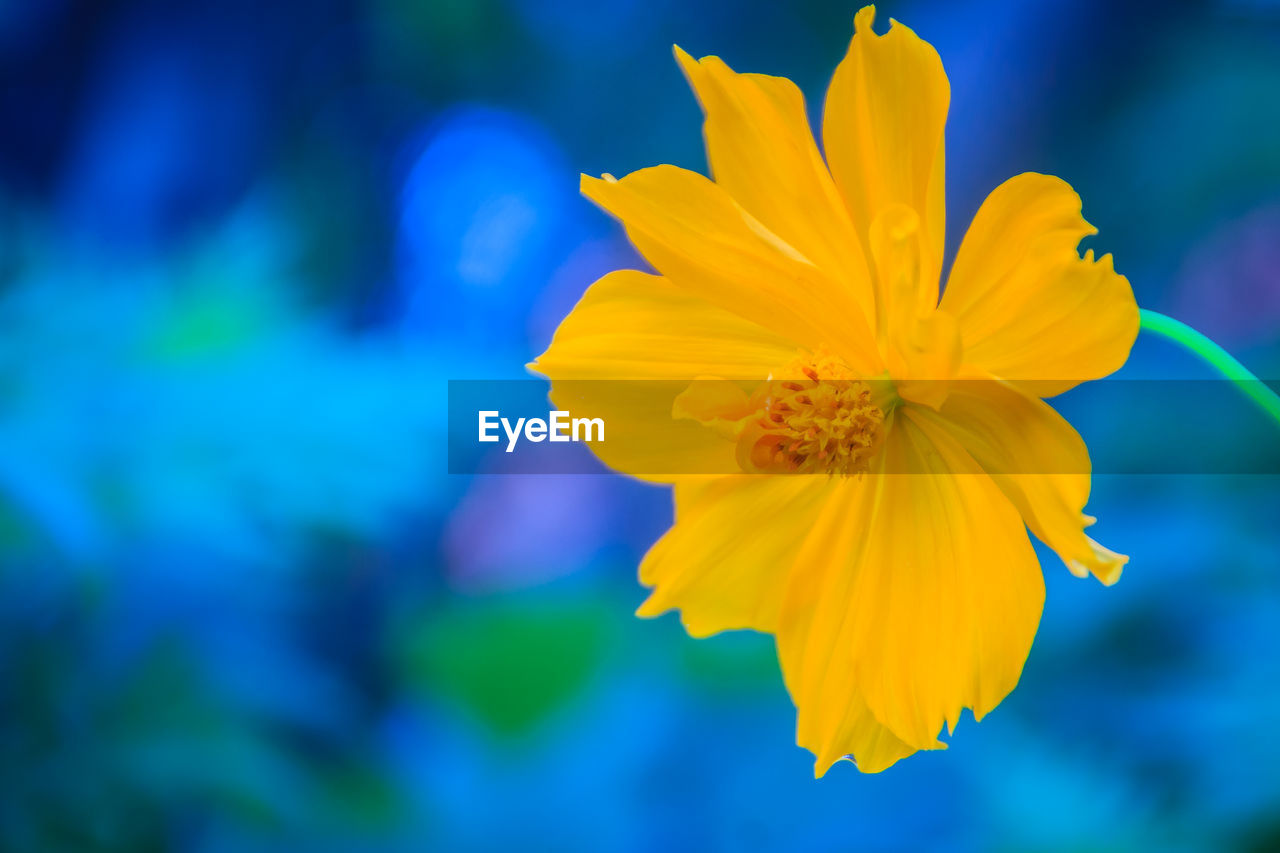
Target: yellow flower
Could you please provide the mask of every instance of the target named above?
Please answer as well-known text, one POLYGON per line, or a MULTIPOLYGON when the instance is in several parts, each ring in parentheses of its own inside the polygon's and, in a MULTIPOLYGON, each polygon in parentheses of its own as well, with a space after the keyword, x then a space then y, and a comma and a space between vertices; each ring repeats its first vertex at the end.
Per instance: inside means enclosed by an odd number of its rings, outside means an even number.
POLYGON ((692 636, 745 627, 774 634, 785 682, 798 709, 797 743, 815 753, 818 776, 843 756, 873 773, 920 749, 942 748, 941 727, 954 728, 965 706, 980 720, 1016 686, 1039 621, 1045 586, 1026 528, 1058 554, 1073 573, 1113 584, 1126 560, 1085 536, 1091 465, 1082 438, 1043 399, 1122 366, 1138 332, 1139 314, 1130 286, 1106 257, 1078 254, 1079 241, 1095 231, 1081 216, 1080 199, 1064 180, 1032 172, 1013 177, 989 194, 963 239, 939 301, 944 235, 944 130, 950 88, 936 50, 898 22, 877 36, 869 6, 855 17, 855 36, 828 89, 822 126, 825 161, 814 140, 799 89, 786 78, 736 73, 718 58, 675 53, 705 112, 705 136, 713 179, 671 166, 648 167, 621 179, 582 177, 583 193, 623 222, 631 240, 659 274, 616 270, 593 284, 535 365, 558 393, 607 413, 611 430, 642 429, 657 409, 629 384, 575 380, 678 380, 689 387, 659 414, 681 427, 659 446, 637 441, 605 444, 596 450, 615 469, 675 485, 676 521, 639 567, 641 581, 654 589, 638 613, 649 617, 676 607, 692 636), (749 381, 746 387, 700 381, 707 377, 749 381), (715 470, 724 476, 681 476, 678 472, 715 470))

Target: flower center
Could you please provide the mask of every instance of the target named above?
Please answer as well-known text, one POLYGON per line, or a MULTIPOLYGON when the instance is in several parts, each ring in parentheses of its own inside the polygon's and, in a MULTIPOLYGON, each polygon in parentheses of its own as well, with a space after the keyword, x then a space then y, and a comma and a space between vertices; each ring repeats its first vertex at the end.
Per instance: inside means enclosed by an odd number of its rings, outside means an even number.
POLYGON ((884 412, 875 404, 869 384, 858 378, 840 358, 821 348, 816 353, 803 352, 779 373, 782 378, 770 378, 763 390, 763 406, 742 431, 737 446, 738 461, 744 470, 755 473, 824 473, 851 477, 865 472, 881 441, 884 412))

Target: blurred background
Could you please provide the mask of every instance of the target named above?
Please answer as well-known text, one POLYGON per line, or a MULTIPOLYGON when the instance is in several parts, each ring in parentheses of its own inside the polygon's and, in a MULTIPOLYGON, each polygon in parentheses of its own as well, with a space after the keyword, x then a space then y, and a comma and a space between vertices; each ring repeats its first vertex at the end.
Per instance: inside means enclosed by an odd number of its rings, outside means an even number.
MULTIPOLYGON (((447 476, 443 459, 445 380, 518 377, 586 286, 607 270, 639 263, 614 223, 577 195, 577 175, 670 163, 705 170, 698 110, 671 57, 671 45, 798 81, 815 111, 851 31, 857 3, 597 0, 10 0, 0 3, 0 850, 33 850, 818 849, 1280 849, 1280 481, 1270 476, 1097 477, 1091 507, 1100 540, 1133 558, 1117 587, 1074 579, 1043 550, 1049 601, 1020 689, 980 725, 963 721, 948 752, 921 754, 873 777, 842 763, 816 783, 767 637, 743 633, 692 642, 673 617, 636 621, 638 558, 671 521, 669 493, 615 477, 447 476)), ((949 246, 992 186, 1024 169, 1055 173, 1071 181, 1141 303, 1199 326, 1266 378, 1280 373, 1280 4, 1263 0, 1171 3, 939 1, 882 5, 939 48, 953 84, 948 138, 949 246)), ((1159 434, 1185 452, 1231 439, 1244 398, 1190 427, 1179 407, 1093 412, 1079 424, 1093 446, 1159 434)), ((1123 376, 1209 376, 1165 344, 1142 337, 1123 376)))

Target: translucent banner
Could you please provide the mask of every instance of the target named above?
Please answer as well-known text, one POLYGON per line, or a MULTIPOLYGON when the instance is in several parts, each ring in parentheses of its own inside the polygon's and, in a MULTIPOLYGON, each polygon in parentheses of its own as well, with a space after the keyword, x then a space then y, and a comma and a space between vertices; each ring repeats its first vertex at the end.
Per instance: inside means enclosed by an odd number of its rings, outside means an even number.
POLYGON ((591 474, 618 471, 655 481, 687 475, 772 474, 839 476, 936 473, 931 448, 960 449, 988 472, 1018 474, 1280 474, 1280 430, 1230 382, 1215 380, 1106 380, 1087 383, 1044 402, 1031 386, 986 380, 914 381, 908 386, 883 380, 820 380, 802 377, 764 380, 568 380, 551 384, 543 380, 450 380, 448 398, 448 469, 450 473, 591 474), (1088 447, 1081 453, 1076 431, 1088 447))

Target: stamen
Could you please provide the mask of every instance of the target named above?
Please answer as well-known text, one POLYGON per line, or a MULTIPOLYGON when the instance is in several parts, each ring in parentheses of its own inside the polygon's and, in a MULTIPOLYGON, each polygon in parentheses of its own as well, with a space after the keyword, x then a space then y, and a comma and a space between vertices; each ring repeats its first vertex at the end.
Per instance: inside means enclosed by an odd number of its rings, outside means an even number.
POLYGON ((764 413, 740 436, 738 456, 744 470, 762 473, 825 473, 830 475, 855 476, 866 471, 880 444, 884 414, 872 401, 870 389, 839 357, 821 349, 815 352, 803 352, 787 367, 774 373, 783 377, 803 375, 809 378, 809 384, 789 379, 767 381, 758 398, 764 400, 764 413))

